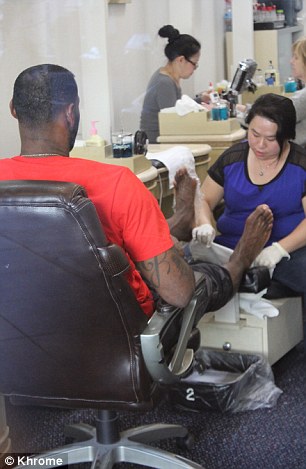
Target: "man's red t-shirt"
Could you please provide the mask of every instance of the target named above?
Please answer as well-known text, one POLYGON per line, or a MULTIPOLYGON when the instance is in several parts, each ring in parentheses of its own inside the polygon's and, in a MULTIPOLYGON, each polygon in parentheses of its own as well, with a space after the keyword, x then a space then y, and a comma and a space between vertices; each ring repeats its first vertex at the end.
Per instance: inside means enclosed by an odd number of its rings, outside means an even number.
POLYGON ((137 299, 145 313, 149 316, 153 313, 153 301, 152 294, 136 269, 134 263, 152 258, 169 249, 173 246, 168 225, 160 209, 156 200, 139 179, 128 169, 117 165, 105 164, 85 159, 55 156, 38 158, 32 158, 18 156, 8 159, 0 159, 0 180, 49 180, 73 182, 82 185, 95 206, 105 233, 109 241, 121 246, 127 254, 131 265, 131 270, 129 274, 129 282, 135 293, 137 299))

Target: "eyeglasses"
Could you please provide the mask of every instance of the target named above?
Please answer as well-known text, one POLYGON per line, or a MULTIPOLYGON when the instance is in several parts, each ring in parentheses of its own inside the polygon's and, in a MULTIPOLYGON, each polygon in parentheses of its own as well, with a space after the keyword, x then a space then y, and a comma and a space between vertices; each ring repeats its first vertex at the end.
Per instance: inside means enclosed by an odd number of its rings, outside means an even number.
POLYGON ((191 64, 193 65, 194 69, 197 69, 199 66, 199 64, 194 62, 188 58, 185 57, 185 60, 191 64))

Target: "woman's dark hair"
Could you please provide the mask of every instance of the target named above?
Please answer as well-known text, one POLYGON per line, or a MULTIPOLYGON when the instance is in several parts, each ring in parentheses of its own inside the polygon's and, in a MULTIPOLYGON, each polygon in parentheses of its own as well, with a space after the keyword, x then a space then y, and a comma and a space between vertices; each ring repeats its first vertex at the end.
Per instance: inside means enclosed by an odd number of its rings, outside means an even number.
POLYGON ((257 116, 263 117, 275 123, 277 127, 276 139, 279 145, 281 154, 285 140, 294 140, 296 133, 295 129, 296 125, 296 111, 291 99, 283 96, 272 93, 267 93, 256 99, 249 112, 246 119, 246 123, 249 124, 257 116))
POLYGON ((201 44, 195 38, 190 35, 186 34, 180 34, 180 32, 171 25, 166 25, 161 28, 158 32, 159 36, 164 38, 168 38, 168 43, 164 50, 166 56, 171 63, 176 57, 183 56, 188 59, 199 52, 201 48, 201 44))

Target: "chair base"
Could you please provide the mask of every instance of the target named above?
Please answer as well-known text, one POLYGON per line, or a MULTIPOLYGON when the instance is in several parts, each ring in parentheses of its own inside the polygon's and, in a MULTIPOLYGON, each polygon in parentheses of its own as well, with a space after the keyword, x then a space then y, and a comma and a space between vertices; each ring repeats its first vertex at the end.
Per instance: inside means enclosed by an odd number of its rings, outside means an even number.
POLYGON ((188 430, 179 425, 161 424, 152 424, 133 428, 120 433, 118 441, 108 444, 97 442, 97 432, 95 428, 85 424, 78 424, 67 427, 67 436, 80 440, 82 440, 48 452, 27 458, 22 465, 16 467, 15 469, 21 469, 25 467, 32 467, 35 458, 39 459, 39 465, 45 469, 68 465, 91 462, 91 469, 111 469, 115 463, 126 462, 159 469, 201 469, 204 467, 181 456, 144 444, 168 438, 176 438, 183 439, 188 437, 188 430))

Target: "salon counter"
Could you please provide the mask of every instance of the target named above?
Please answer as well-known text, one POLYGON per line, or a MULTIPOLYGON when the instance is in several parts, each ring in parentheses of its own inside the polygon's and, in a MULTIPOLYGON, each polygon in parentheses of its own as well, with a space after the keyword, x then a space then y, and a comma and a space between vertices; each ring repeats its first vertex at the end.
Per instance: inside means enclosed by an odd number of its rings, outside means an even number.
POLYGON ((246 130, 241 128, 227 134, 210 134, 188 135, 163 135, 159 136, 157 140, 161 144, 170 144, 175 145, 180 144, 180 145, 184 144, 188 146, 198 144, 196 145, 204 144, 208 145, 212 148, 210 154, 209 152, 210 160, 209 166, 211 166, 216 160, 226 149, 243 140, 246 138, 246 130))

